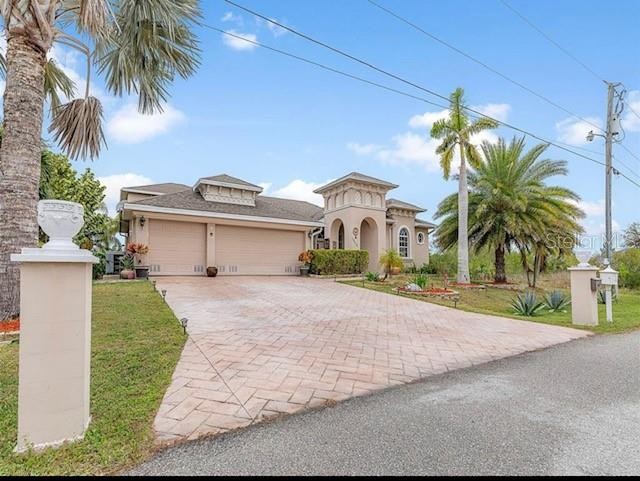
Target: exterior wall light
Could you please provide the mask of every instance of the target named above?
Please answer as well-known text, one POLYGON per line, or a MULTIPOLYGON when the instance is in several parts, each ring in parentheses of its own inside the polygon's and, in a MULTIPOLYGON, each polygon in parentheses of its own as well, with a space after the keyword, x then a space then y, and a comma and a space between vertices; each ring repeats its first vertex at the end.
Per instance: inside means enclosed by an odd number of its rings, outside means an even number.
POLYGON ((139 223, 141 228, 144 228, 145 222, 146 224, 146 218, 143 216, 142 215, 139 219, 139 223))

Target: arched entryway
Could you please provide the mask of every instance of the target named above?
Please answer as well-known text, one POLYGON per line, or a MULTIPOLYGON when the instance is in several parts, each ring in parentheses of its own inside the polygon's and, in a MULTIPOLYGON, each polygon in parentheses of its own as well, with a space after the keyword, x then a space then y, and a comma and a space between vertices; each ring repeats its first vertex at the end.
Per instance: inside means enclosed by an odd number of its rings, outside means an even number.
POLYGON ((378 227, 376 221, 370 217, 363 219, 360 226, 360 249, 369 251, 369 270, 376 271, 378 267, 379 246, 378 243, 378 227))
POLYGON ((345 249, 345 231, 343 222, 339 219, 335 219, 332 224, 330 229, 331 249, 345 249))

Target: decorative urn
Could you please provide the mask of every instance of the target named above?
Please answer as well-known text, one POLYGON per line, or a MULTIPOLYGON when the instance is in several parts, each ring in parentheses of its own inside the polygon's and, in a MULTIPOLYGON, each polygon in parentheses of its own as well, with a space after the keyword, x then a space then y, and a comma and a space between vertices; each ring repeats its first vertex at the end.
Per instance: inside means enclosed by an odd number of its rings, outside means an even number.
POLYGON ((49 241, 41 248, 55 250, 77 250, 80 248, 73 241, 73 237, 78 234, 84 223, 84 209, 82 205, 77 203, 59 200, 43 200, 38 203, 38 224, 49 237, 49 241))

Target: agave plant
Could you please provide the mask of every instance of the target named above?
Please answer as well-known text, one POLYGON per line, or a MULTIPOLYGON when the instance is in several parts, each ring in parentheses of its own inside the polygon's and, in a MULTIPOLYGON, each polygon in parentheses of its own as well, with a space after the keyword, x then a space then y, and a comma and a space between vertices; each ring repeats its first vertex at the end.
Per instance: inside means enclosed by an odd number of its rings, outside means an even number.
POLYGON ((424 291, 426 289, 428 282, 428 276, 424 274, 420 274, 415 276, 413 282, 420 287, 420 289, 424 291))
POLYGON ((564 308, 570 303, 570 298, 562 292, 558 290, 555 290, 545 296, 545 302, 546 306, 550 312, 564 312, 564 308))
MULTIPOLYGON (((598 291, 598 303, 602 304, 606 304, 606 290, 602 289, 598 291)), ((617 301, 617 290, 613 288, 611 297, 612 301, 613 302, 617 301)))
POLYGON ((541 310, 545 308, 545 303, 538 300, 537 296, 534 292, 528 291, 529 292, 519 294, 512 300, 511 305, 517 314, 523 316, 532 317, 540 313, 541 310))
POLYGON ((380 277, 379 273, 370 271, 365 274, 367 281, 372 282, 376 282, 380 280, 380 277))

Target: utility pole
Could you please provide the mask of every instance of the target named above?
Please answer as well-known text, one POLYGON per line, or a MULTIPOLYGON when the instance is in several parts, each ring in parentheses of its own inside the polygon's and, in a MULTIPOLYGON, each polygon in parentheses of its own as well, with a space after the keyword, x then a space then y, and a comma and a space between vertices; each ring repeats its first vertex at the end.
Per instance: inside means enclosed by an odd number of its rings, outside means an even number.
POLYGON ((607 115, 605 135, 605 168, 606 172, 605 189, 605 234, 604 251, 609 264, 612 258, 612 145, 614 133, 612 131, 613 103, 615 91, 615 84, 608 82, 607 111, 607 115))
POLYGON ((616 88, 621 83, 606 82, 608 87, 607 94, 607 115, 604 135, 600 134, 595 134, 592 130, 587 134, 587 140, 592 141, 596 135, 605 138, 605 236, 603 248, 606 258, 609 264, 611 263, 613 247, 612 220, 612 175, 616 172, 612 165, 612 146, 615 136, 619 134, 620 126, 620 120, 619 116, 622 111, 624 91, 619 94, 618 104, 614 108, 614 99, 616 95, 616 88))

